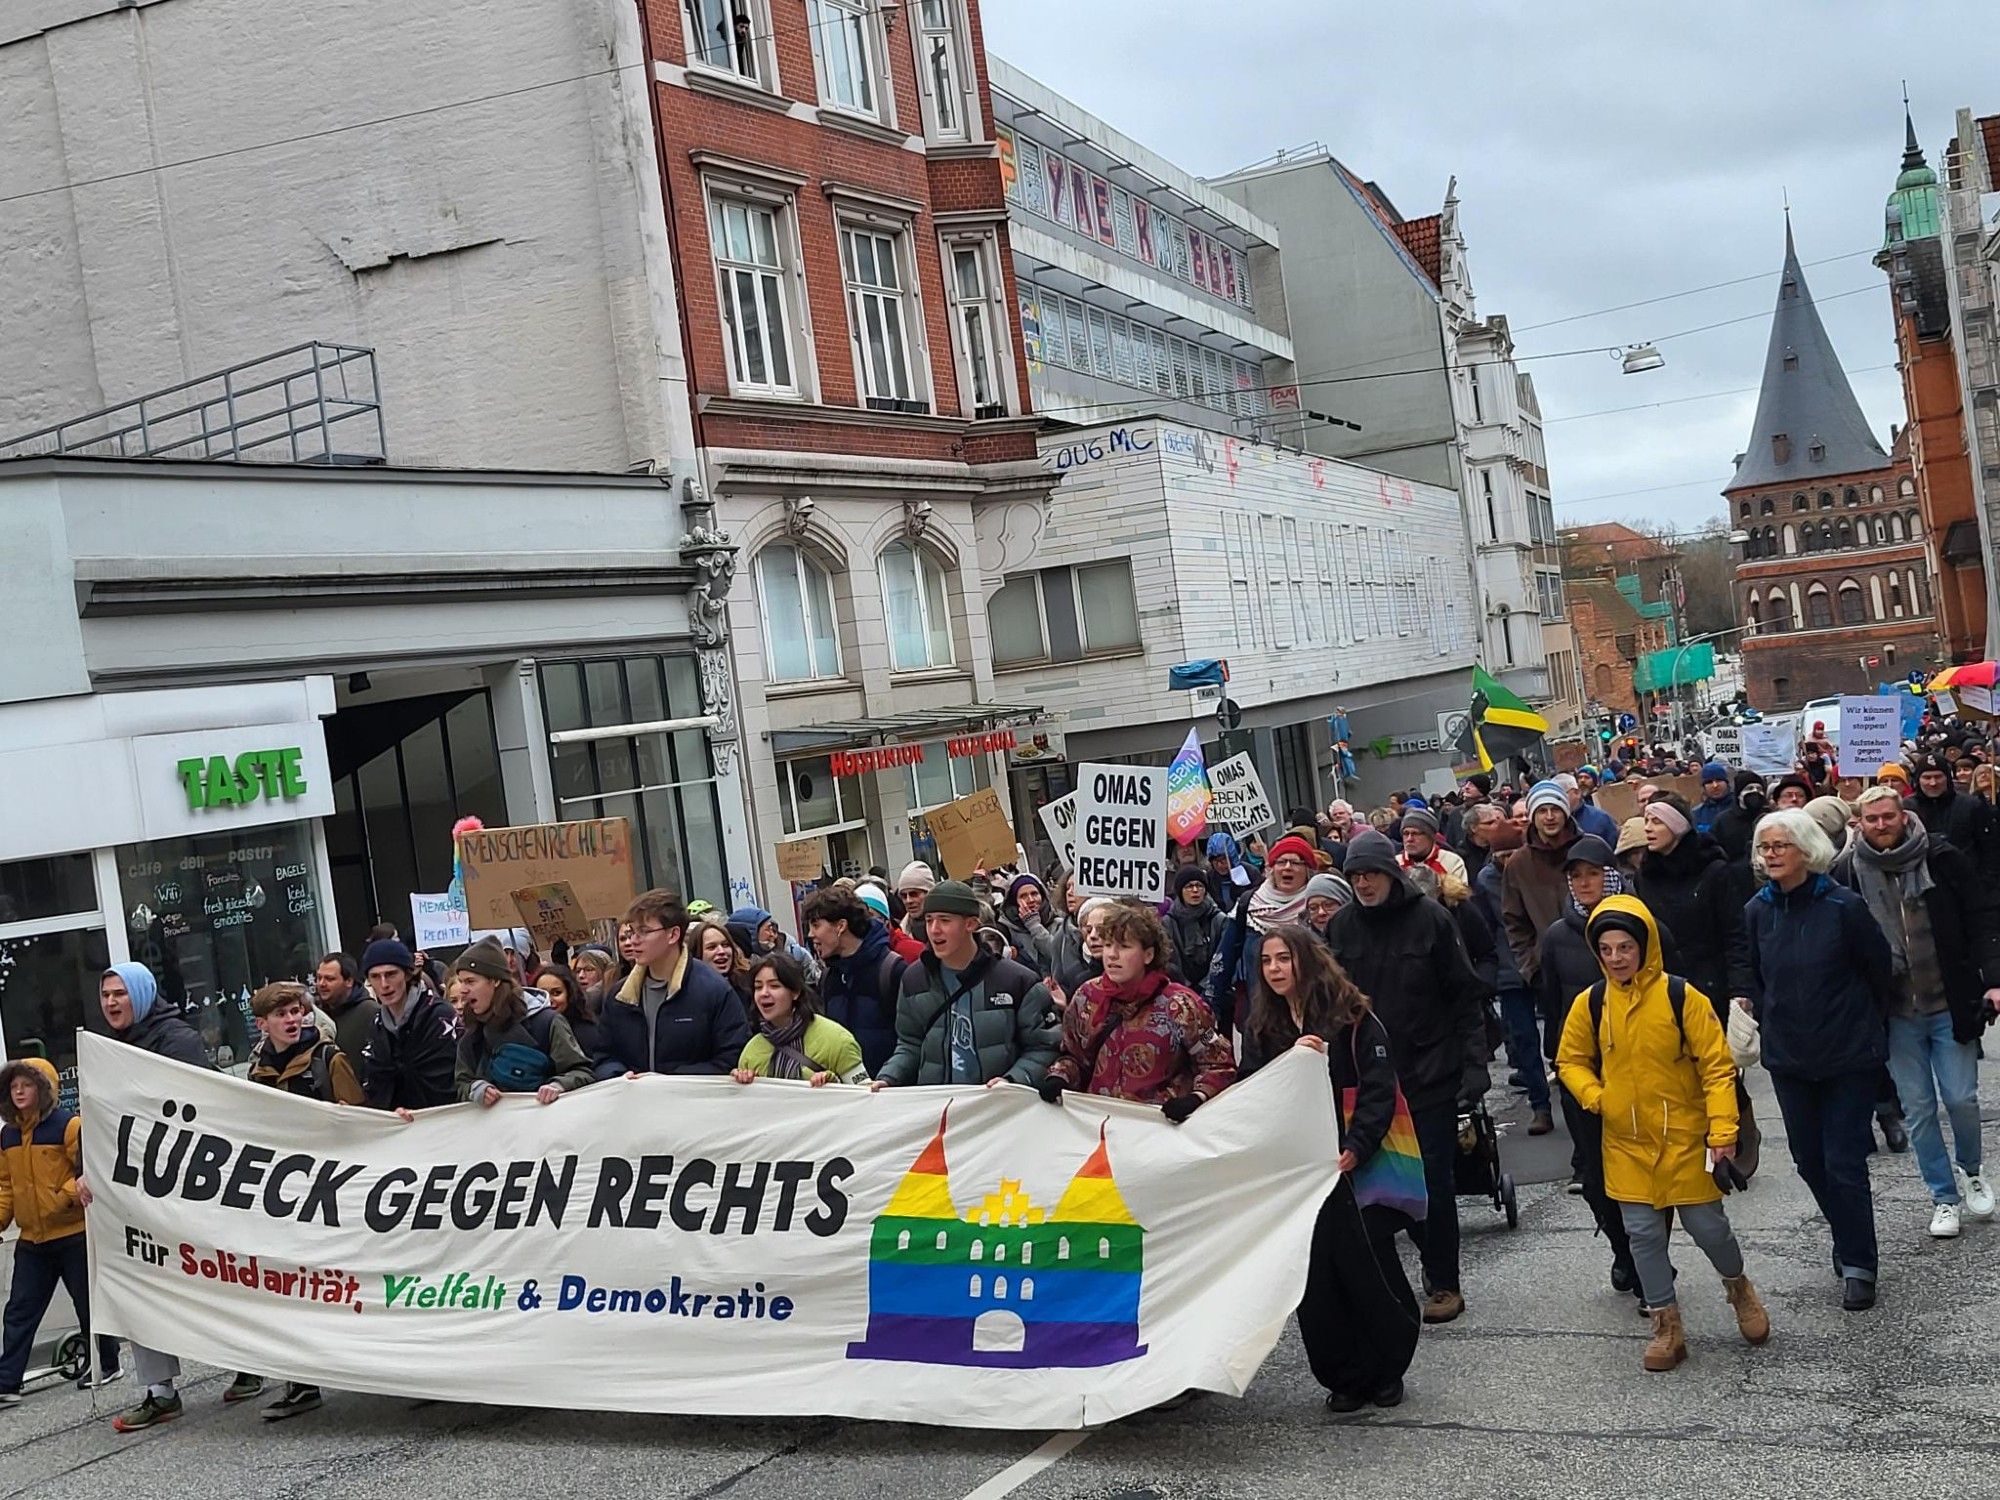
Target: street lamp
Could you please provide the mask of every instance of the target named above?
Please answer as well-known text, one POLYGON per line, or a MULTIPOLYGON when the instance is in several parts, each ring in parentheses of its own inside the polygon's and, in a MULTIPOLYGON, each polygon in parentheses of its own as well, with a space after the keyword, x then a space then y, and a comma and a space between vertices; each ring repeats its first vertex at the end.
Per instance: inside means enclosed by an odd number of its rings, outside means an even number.
POLYGON ((1628 375, 1652 371, 1663 367, 1666 362, 1656 346, 1650 343, 1642 343, 1619 350, 1608 351, 1621 362, 1622 372, 1628 375))
POLYGON ((1685 733, 1684 706, 1678 692, 1678 670, 1685 651, 1691 646, 1740 634, 1754 634, 1759 630, 1761 621, 1720 631, 1705 633, 1682 642, 1676 651, 1670 664, 1669 679, 1669 688, 1674 691, 1675 717, 1675 738, 1677 742, 1683 738, 1685 733))

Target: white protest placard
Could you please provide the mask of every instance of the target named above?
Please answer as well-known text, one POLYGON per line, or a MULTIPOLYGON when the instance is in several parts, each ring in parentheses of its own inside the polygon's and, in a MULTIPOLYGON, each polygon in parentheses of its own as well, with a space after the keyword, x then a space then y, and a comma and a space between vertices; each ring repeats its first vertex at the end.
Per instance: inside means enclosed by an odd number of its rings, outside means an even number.
POLYGON ((453 892, 433 894, 411 893, 413 947, 422 950, 466 944, 470 941, 469 914, 453 892))
POLYGON ((1168 768, 1111 764, 1086 763, 1078 767, 1075 845, 1076 888, 1087 895, 1126 896, 1157 903, 1165 899, 1168 768))
POLYGON ((465 1399, 467 1351, 477 1350, 479 1400, 536 1407, 558 1388, 575 1407, 781 1418, 821 1415, 1019 1430, 1100 1426, 1196 1387, 1242 1396, 1301 1298, 1314 1224, 1338 1174, 1334 1100, 1324 1058, 1290 1050, 1177 1127, 1152 1106, 1079 1094, 1053 1110, 1024 1087, 867 1089, 760 1079, 745 1088, 726 1079, 653 1075, 595 1083, 544 1107, 528 1095, 420 1111, 408 1124, 386 1111, 334 1108, 85 1033, 78 1038, 84 1143, 94 1197, 87 1248, 95 1329, 227 1369, 276 1370, 293 1380, 411 1399, 465 1399))
POLYGON ((1075 870, 1075 831, 1077 807, 1077 794, 1072 792, 1041 806, 1038 816, 1056 852, 1059 862, 1064 869, 1075 870))
POLYGON ((1710 733, 1710 756, 1714 759, 1736 768, 1744 768, 1744 754, 1743 725, 1719 724, 1710 733))
POLYGON ((1956 689, 1957 699, 1963 709, 1989 717, 1995 716, 1994 697, 1993 690, 1973 685, 1964 685, 1956 689))
POLYGON ((1208 810, 1210 826, 1239 836, 1263 831, 1277 822, 1277 814, 1266 793, 1248 752, 1240 752, 1209 768, 1208 777, 1212 798, 1208 810))
POLYGON ((1440 799, 1458 789, 1459 783, 1453 770, 1446 768, 1433 768, 1424 772, 1419 789, 1426 798, 1440 799))
POLYGON ((1932 695, 1938 715, 1947 717, 1957 713, 1957 706, 1950 690, 1940 690, 1932 695))
POLYGON ((1900 707, 1894 698, 1885 696, 1843 696, 1839 699, 1840 731, 1838 758, 1840 775, 1872 780, 1882 765, 1900 760, 1902 748, 1900 707))
POLYGON ((1763 776, 1782 776, 1795 769, 1797 754, 1797 735, 1795 723, 1788 721, 1746 723, 1740 727, 1744 769, 1763 776))

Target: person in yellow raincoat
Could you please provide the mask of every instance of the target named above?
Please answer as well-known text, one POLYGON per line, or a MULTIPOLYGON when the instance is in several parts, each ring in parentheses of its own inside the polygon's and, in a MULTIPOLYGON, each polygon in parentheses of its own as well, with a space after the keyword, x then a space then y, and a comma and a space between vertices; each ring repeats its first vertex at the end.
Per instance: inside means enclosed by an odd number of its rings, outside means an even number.
POLYGON ((1688 1357, 1667 1243, 1675 1213, 1722 1277, 1743 1338, 1756 1345, 1769 1338, 1770 1322, 1745 1272, 1741 1250, 1728 1222, 1712 1163, 1732 1159, 1739 1129, 1733 1066, 1725 1035, 1707 996, 1686 985, 1678 1022, 1654 917, 1640 899, 1617 894, 1595 907, 1585 930, 1606 978, 1596 1022, 1588 990, 1571 1003, 1556 1058, 1560 1079, 1585 1110, 1602 1117, 1604 1192, 1621 1210, 1653 1327, 1643 1362, 1648 1371, 1669 1371, 1688 1357))

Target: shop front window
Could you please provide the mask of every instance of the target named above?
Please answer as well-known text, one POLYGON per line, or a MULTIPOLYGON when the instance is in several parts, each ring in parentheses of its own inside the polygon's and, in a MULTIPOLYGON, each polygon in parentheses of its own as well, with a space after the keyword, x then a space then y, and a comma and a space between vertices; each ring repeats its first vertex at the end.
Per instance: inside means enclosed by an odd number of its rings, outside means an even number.
POLYGON ((925 814, 991 784, 985 755, 951 758, 945 742, 933 742, 924 746, 924 759, 908 768, 907 804, 910 814, 910 832, 913 857, 938 866, 936 843, 925 814))
POLYGON ((325 941, 310 824, 294 823, 158 839, 117 849, 122 914, 134 960, 145 964, 159 980, 161 1002, 181 1009, 220 1067, 245 1062, 254 1037, 249 1004, 252 991, 274 980, 310 980, 325 941))
POLYGON ((0 1035, 7 1058, 45 1057, 60 1073, 60 1099, 65 1108, 74 1108, 77 1093, 75 1034, 79 1028, 105 1030, 95 999, 100 979, 109 961, 107 938, 100 915, 90 854, 81 853, 0 863, 0 1035))

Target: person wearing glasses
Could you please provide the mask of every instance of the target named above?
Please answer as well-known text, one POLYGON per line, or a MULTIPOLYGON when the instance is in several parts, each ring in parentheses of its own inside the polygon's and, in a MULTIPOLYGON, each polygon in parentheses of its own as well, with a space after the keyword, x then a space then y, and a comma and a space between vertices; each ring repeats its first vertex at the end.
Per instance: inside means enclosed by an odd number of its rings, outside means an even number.
POLYGON ((1306 923, 1309 881, 1319 869, 1319 856, 1312 844, 1298 834, 1288 834, 1270 845, 1263 882, 1237 907, 1224 929, 1207 981, 1207 999, 1223 1037, 1231 1036, 1239 1017, 1247 1015, 1247 1000, 1259 974, 1258 953, 1264 935, 1277 925, 1306 923))
POLYGON ((1868 1166, 1878 1080, 1888 1056, 1886 1021, 1897 999, 1892 951, 1864 897, 1828 878, 1836 851, 1818 823, 1802 809, 1771 812, 1757 825, 1752 848, 1755 872, 1766 883, 1745 906, 1751 981, 1750 1008, 1759 1026, 1762 1062, 1771 1075, 1794 1162, 1830 1226, 1836 1272, 1843 1281, 1843 1309, 1862 1311, 1875 1305, 1878 1257, 1868 1166))
POLYGON ((636 897, 621 923, 621 950, 631 953, 635 966, 598 1018, 601 1053, 595 1073, 601 1079, 652 1072, 671 1074, 730 1074, 752 1035, 742 1006, 729 982, 710 965, 697 960, 685 944, 688 914, 676 892, 659 887, 636 897))

